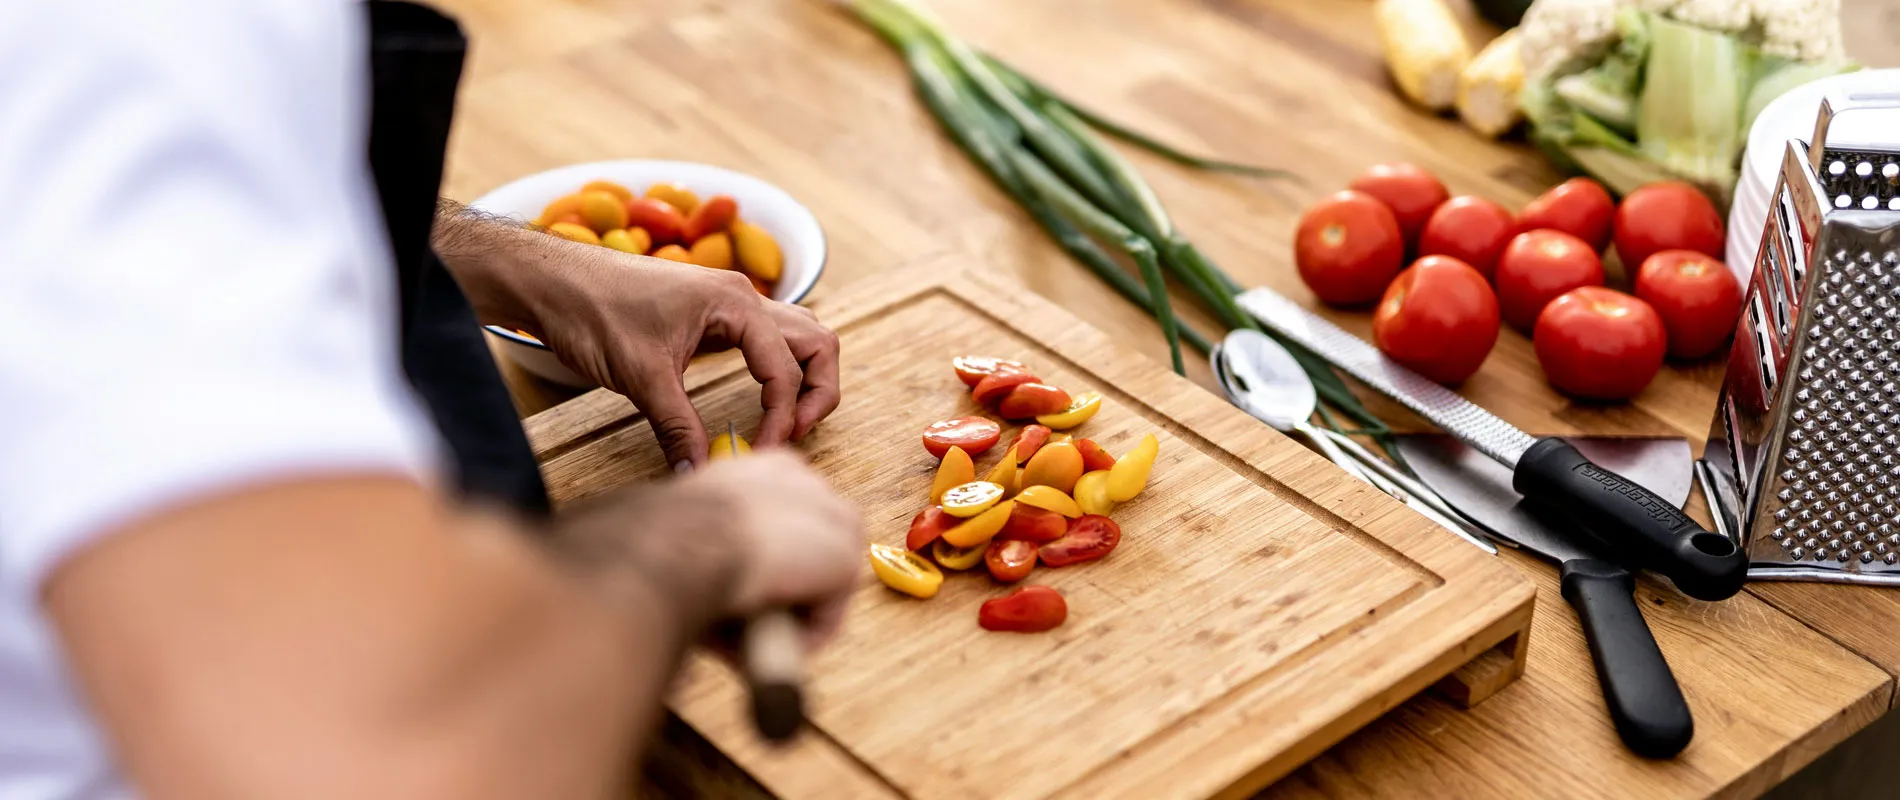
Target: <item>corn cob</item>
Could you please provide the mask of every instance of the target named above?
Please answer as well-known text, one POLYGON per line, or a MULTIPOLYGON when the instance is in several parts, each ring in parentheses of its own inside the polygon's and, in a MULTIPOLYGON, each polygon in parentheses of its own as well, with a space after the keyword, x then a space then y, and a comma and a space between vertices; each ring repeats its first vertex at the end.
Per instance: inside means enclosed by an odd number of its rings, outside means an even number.
POLYGON ((1460 77, 1457 107, 1461 117, 1470 128, 1484 136, 1495 138, 1507 132, 1519 122, 1522 116, 1518 99, 1524 78, 1524 68, 1519 51, 1517 28, 1499 35, 1481 51, 1464 70, 1460 77))
POLYGON ((1375 9, 1375 21, 1388 68, 1401 91, 1413 102, 1433 111, 1451 109, 1457 100, 1460 73, 1471 60, 1471 50, 1455 17, 1441 0, 1378 0, 1375 9))

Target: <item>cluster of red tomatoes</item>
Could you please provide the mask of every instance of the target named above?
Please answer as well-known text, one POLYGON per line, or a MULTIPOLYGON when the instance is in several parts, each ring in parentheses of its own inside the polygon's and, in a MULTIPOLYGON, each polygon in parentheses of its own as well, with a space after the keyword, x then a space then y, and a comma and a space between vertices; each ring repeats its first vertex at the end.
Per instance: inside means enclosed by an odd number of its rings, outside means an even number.
MULTIPOLYGON (((890 588, 922 599, 936 595, 944 580, 943 570, 973 570, 981 565, 998 583, 1013 584, 1026 579, 1036 566, 1061 567, 1102 558, 1118 547, 1122 529, 1108 516, 1117 504, 1134 498, 1146 485, 1160 446, 1155 436, 1148 435, 1119 460, 1089 439, 1061 433, 1089 421, 1103 405, 1100 393, 1088 392, 1076 396, 1044 383, 1017 361, 965 355, 953 362, 959 379, 972 388, 972 398, 1007 419, 1036 419, 1019 430, 1016 438, 983 480, 977 480, 974 458, 995 446, 1003 433, 1000 424, 983 416, 960 417, 931 424, 923 433, 924 448, 939 460, 928 504, 910 523, 904 548, 873 543, 869 555, 875 575, 890 588)), ((1067 618, 1067 604, 1057 590, 1044 586, 1023 586, 1010 595, 985 602, 979 610, 979 625, 988 630, 1030 632, 1055 628, 1067 618)))
POLYGON ((1690 360, 1714 354, 1733 332, 1742 305, 1742 288, 1719 259, 1724 245, 1723 222, 1710 199, 1686 183, 1662 182, 1642 187, 1617 204, 1599 183, 1575 177, 1536 198, 1517 215, 1484 197, 1451 196, 1441 180, 1413 164, 1376 165, 1305 212, 1296 233, 1295 256, 1300 276, 1322 301, 1339 307, 1374 303, 1374 341, 1386 355, 1441 383, 1460 383, 1478 370, 1497 340, 1500 321, 1531 335, 1540 365, 1553 386, 1569 395, 1615 401, 1639 394, 1658 372, 1666 356, 1690 360), (1634 296, 1607 287, 1602 253, 1611 242, 1619 260, 1633 275, 1634 296))

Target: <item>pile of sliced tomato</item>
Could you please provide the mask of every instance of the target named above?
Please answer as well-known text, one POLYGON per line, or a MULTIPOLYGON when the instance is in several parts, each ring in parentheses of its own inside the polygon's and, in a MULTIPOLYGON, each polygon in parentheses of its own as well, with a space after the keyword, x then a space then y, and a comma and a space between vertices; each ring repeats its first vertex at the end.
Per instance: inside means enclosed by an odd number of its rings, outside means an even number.
MULTIPOLYGON (((934 423, 923 432, 924 447, 940 460, 926 507, 912 519, 903 548, 873 543, 870 558, 876 575, 890 588, 920 598, 934 597, 944 581, 943 569, 963 571, 982 565, 994 580, 1009 585, 1025 580, 1037 566, 1061 567, 1102 558, 1119 546, 1122 529, 1108 516, 1117 504, 1131 500, 1146 487, 1158 452, 1159 440, 1151 433, 1118 460, 1090 439, 1059 433, 1081 425, 1101 410, 1102 396, 1094 391, 1074 395, 1043 382, 1018 361, 964 355, 954 360, 956 375, 972 389, 972 398, 1008 419, 1030 419, 983 479, 977 480, 975 459, 1001 440, 1002 425, 982 416, 966 416, 934 423)), ((978 623, 987 630, 1031 632, 1052 629, 1067 619, 1067 604, 1055 589, 1044 586, 1024 586, 1012 594, 983 603, 978 623)))

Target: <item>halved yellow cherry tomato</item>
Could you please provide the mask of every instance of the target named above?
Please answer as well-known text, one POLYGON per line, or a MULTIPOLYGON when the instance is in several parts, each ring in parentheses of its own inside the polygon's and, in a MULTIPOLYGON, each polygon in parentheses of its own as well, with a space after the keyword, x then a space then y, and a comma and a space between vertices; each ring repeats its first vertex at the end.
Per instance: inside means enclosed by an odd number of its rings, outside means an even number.
POLYGON ((1135 448, 1119 459, 1111 469, 1108 481, 1108 498, 1115 502, 1125 502, 1140 493, 1146 486, 1158 452, 1158 441, 1152 433, 1144 436, 1135 448))
POLYGON ((932 543, 932 555, 938 564, 947 569, 958 570, 968 570, 982 563, 989 544, 985 541, 971 547, 958 547, 941 538, 932 543))
POLYGON ((930 501, 933 505, 940 503, 945 492, 951 488, 975 481, 974 464, 968 453, 958 446, 952 446, 945 454, 936 473, 932 484, 930 501))
POLYGON ((1021 503, 1054 512, 1070 518, 1078 517, 1087 512, 1077 505, 1077 501, 1053 487, 1045 485, 1026 487, 1015 499, 1021 503))
POLYGON ((901 548, 880 544, 871 544, 869 558, 874 574, 886 585, 894 590, 920 598, 930 598, 936 594, 944 579, 942 572, 922 556, 901 548))
POLYGON ((1084 514, 1100 515, 1105 516, 1109 515, 1115 504, 1109 497, 1108 489, 1110 476, 1110 470, 1095 470, 1087 472, 1078 479, 1075 488, 1074 502, 1084 514))
POLYGON ((1018 463, 1016 446, 1012 445, 1002 458, 985 479, 990 482, 995 483, 1003 487, 1005 496, 1014 495, 1020 489, 1018 463))
POLYGON ((959 547, 982 547, 1004 528, 1014 509, 1015 500, 1004 500, 985 511, 944 532, 942 539, 952 545, 959 547))
POLYGON ((1060 412, 1038 415, 1035 421, 1054 430, 1064 430, 1078 426, 1085 422, 1097 413, 1102 405, 1103 397, 1099 392, 1083 392, 1073 397, 1069 406, 1060 412))
POLYGON ((996 505, 1003 497, 1003 487, 999 484, 987 481, 971 481, 946 489, 941 496, 941 504, 949 515, 964 518, 973 517, 996 505))
POLYGON ((1070 492, 1083 472, 1082 458, 1079 451, 1072 442, 1058 442, 1052 441, 1039 448, 1024 467, 1021 482, 1024 488, 1036 485, 1051 486, 1064 493, 1070 492))
POLYGON ((735 436, 730 436, 726 433, 720 433, 711 440, 709 452, 709 461, 716 461, 729 459, 739 455, 749 454, 752 450, 749 444, 743 437, 735 436))

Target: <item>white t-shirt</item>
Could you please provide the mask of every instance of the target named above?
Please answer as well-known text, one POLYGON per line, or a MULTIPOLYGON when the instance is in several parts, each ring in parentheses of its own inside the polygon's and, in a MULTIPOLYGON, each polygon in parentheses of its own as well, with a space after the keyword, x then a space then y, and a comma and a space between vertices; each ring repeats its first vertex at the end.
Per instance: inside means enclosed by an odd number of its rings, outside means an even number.
POLYGON ((363 9, 346 0, 19 0, 0 3, 0 448, 0 800, 129 796, 63 665, 59 643, 38 603, 43 582, 64 557, 114 526, 206 493, 289 475, 348 472, 432 473, 440 445, 401 380, 395 340, 393 275, 366 160, 367 69, 363 9))

